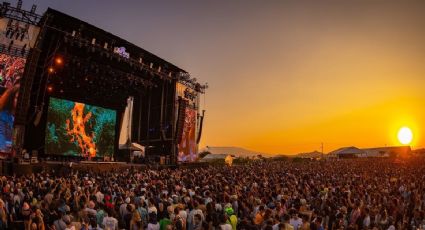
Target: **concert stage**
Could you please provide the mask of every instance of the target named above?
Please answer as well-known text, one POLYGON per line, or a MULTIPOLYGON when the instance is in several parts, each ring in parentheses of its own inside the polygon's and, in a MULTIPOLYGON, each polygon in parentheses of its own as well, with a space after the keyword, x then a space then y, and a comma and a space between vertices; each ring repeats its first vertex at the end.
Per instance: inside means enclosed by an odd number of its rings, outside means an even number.
MULTIPOLYGON (((7 131, 7 143, 0 151, 19 158, 23 158, 24 153, 44 159, 57 159, 61 162, 70 161, 77 157, 91 159, 112 158, 116 161, 131 162, 131 148, 123 148, 137 144, 143 147, 146 161, 160 163, 160 159, 166 158, 172 164, 196 161, 204 114, 200 109, 200 99, 208 85, 202 85, 186 71, 159 57, 121 38, 88 23, 50 8, 42 15, 37 15, 33 10, 29 12, 3 3, 1 11, 6 13, 0 28, 7 36, 3 39, 7 44, 0 44, 0 54, 7 63, 0 63, 11 75, 5 78, 19 78, 19 87, 13 87, 20 91, 7 99, 11 102, 16 100, 15 115, 3 129, 7 131), (21 37, 21 30, 14 32, 16 21, 30 26, 21 37), (31 34, 31 39, 25 43, 26 34, 31 34), (20 41, 13 35, 19 32, 20 41), (11 47, 18 44, 23 47, 11 47), (32 16, 28 22, 28 15, 32 16)), ((122 163, 80 162, 74 167, 115 170, 130 166, 122 163)), ((15 172, 37 171, 45 167, 58 168, 64 164, 51 162, 31 165, 14 165, 15 172)), ((1 88, 6 93, 12 89, 1 88)))

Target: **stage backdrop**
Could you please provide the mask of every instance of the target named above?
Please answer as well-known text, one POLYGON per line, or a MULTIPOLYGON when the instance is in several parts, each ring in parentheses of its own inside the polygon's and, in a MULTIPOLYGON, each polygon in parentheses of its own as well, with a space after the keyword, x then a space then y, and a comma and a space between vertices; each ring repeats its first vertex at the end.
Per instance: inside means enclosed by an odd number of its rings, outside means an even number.
POLYGON ((77 102, 54 98, 50 98, 50 101, 48 109, 45 145, 45 154, 70 156, 97 157, 112 156, 114 151, 116 116, 116 111, 86 104, 77 102))
POLYGON ((24 71, 25 63, 26 59, 20 57, 16 57, 1 53, 0 56, 0 124, 0 152, 2 156, 6 156, 11 153, 12 149, 12 137, 13 129, 14 117, 20 82, 22 76, 24 71))

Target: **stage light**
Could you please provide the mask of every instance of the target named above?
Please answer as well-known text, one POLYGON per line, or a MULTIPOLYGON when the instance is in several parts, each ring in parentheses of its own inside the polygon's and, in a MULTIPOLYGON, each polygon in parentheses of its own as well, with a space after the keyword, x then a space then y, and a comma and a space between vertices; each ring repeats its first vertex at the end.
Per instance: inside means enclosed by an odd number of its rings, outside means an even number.
POLYGON ((49 73, 53 73, 54 72, 54 68, 53 67, 49 67, 48 70, 49 73))
POLYGON ((63 61, 62 57, 56 57, 55 59, 55 63, 58 65, 62 65, 63 63, 63 61))
POLYGON ((49 85, 47 88, 48 93, 49 92, 53 92, 53 86, 49 85))

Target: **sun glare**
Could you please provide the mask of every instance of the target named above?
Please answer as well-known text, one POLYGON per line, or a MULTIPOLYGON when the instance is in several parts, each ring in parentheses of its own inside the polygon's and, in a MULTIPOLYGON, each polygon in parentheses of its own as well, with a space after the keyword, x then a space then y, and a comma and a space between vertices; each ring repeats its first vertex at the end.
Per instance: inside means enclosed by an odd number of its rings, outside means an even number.
POLYGON ((410 144, 413 138, 413 135, 411 129, 407 127, 402 127, 398 132, 398 139, 401 144, 406 145, 410 144))

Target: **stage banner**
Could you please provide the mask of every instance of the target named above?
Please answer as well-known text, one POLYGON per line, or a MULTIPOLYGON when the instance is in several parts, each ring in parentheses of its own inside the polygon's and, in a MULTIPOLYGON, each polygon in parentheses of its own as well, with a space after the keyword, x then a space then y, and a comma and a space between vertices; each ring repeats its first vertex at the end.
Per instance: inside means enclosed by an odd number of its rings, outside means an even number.
POLYGON ((196 161, 198 157, 196 139, 196 125, 197 111, 193 109, 187 108, 186 107, 185 116, 182 137, 181 141, 178 145, 178 161, 181 162, 191 162, 196 161))
MULTIPOLYGON (((178 108, 179 104, 178 102, 179 98, 188 102, 188 105, 185 111, 184 117, 185 117, 182 136, 180 143, 178 143, 178 150, 177 161, 182 162, 192 162, 197 160, 198 156, 198 145, 196 144, 197 132, 197 120, 199 100, 197 92, 183 84, 178 82, 176 85, 176 107, 178 108)), ((177 124, 177 119, 180 114, 176 114, 175 124, 177 124)), ((178 109, 176 109, 176 113, 178 113, 178 109)))
POLYGON ((5 54, 0 54, 0 123, 0 152, 1 156, 5 157, 10 155, 12 151, 12 143, 13 131, 14 117, 21 79, 24 71, 26 59, 20 57, 16 57, 5 54))

